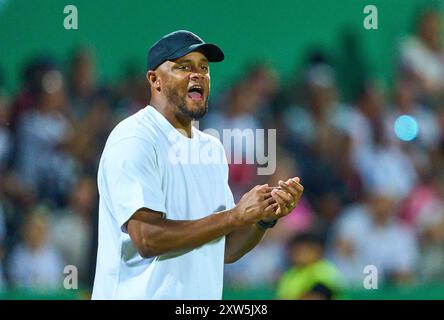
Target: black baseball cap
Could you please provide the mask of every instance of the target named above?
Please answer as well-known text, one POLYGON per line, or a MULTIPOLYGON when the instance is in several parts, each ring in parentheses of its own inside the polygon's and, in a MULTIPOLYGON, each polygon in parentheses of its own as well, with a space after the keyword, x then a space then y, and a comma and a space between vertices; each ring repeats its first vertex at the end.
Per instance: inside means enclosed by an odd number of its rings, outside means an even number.
POLYGON ((209 62, 219 62, 224 60, 224 52, 215 44, 206 43, 199 37, 190 31, 184 30, 178 30, 164 36, 149 49, 147 61, 147 70, 155 70, 159 65, 168 60, 173 60, 181 57, 199 49, 206 57, 209 62))

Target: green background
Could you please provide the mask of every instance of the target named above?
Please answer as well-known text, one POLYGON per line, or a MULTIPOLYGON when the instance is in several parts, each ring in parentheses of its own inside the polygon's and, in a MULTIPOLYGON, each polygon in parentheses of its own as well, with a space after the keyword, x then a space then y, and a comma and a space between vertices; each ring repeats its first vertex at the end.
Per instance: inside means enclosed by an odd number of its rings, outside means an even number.
MULTIPOLYGON (((371 290, 358 289, 354 290, 347 290, 344 294, 344 299, 351 300, 420 300, 424 299, 437 300, 444 300, 444 284, 423 284, 421 285, 413 285, 397 287, 388 287, 371 290)), ((90 293, 86 290, 63 290, 50 291, 16 290, 5 292, 0 292, 0 300, 42 299, 55 300, 69 300, 90 299, 90 293)), ((263 287, 259 286, 254 288, 249 288, 241 289, 224 286, 223 300, 271 300, 275 298, 275 288, 271 287, 263 287)))
MULTIPOLYGON (((179 29, 187 29, 196 33, 208 42, 214 42, 222 46, 226 55, 225 62, 212 66, 212 85, 217 89, 231 82, 243 72, 246 65, 257 59, 269 61, 284 79, 290 77, 306 57, 307 51, 313 48, 323 48, 337 61, 347 62, 350 52, 344 45, 344 34, 352 34, 357 40, 364 56, 358 61, 368 66, 369 73, 387 81, 391 80, 396 44, 400 38, 412 29, 415 14, 420 5, 434 1, 406 0, 272 0, 254 0, 192 1, 173 0, 159 1, 133 0, 0 0, 0 68, 4 69, 6 86, 10 90, 17 89, 22 72, 24 62, 37 54, 49 53, 55 56, 61 63, 66 62, 72 50, 81 45, 88 45, 95 50, 99 80, 112 82, 122 75, 124 65, 130 62, 139 67, 142 75, 145 68, 146 53, 151 44, 164 34, 179 29), (63 10, 67 4, 74 4, 78 10, 78 30, 65 30, 63 26, 64 15, 63 10), (368 3, 378 8, 378 30, 366 30, 363 26, 364 15, 363 10, 368 3)), ((352 60, 342 65, 343 71, 354 68, 352 60)))

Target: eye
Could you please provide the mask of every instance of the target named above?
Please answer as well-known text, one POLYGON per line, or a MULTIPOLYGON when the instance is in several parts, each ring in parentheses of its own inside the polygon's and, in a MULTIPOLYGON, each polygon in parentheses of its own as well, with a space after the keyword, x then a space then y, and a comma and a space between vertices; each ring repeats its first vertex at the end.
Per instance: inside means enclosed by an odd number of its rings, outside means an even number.
POLYGON ((202 65, 201 68, 203 70, 208 71, 208 69, 209 69, 207 65, 202 65))
POLYGON ((191 68, 189 66, 185 65, 178 65, 177 69, 182 70, 188 70, 191 68))

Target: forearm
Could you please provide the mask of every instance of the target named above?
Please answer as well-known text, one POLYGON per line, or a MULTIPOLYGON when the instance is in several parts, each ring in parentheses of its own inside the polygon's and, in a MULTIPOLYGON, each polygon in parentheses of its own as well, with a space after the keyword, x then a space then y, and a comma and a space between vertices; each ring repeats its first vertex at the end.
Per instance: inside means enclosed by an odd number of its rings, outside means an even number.
POLYGON ((136 225, 140 229, 135 233, 139 235, 133 239, 142 256, 146 257, 150 257, 193 249, 228 234, 237 228, 236 222, 231 218, 231 210, 228 210, 210 215, 201 219, 182 221, 165 219, 157 215, 146 215, 140 214, 136 219, 142 220, 146 223, 136 225))
POLYGON ((239 259, 255 247, 261 240, 265 234, 265 230, 260 228, 253 224, 254 225, 248 225, 233 231, 226 236, 225 251, 225 256, 224 263, 233 263, 239 259))

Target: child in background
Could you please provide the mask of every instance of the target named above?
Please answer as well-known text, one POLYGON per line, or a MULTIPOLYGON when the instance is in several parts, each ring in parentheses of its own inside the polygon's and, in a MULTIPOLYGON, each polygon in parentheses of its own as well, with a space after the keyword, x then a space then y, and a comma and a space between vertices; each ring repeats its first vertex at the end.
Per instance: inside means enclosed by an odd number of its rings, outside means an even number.
POLYGON ((340 274, 334 265, 324 258, 324 247, 323 240, 315 234, 309 233, 295 235, 288 243, 288 252, 291 265, 290 269, 285 272, 279 282, 277 290, 277 298, 289 300, 305 300, 307 299, 324 300, 339 299, 341 294, 343 285, 340 274))

